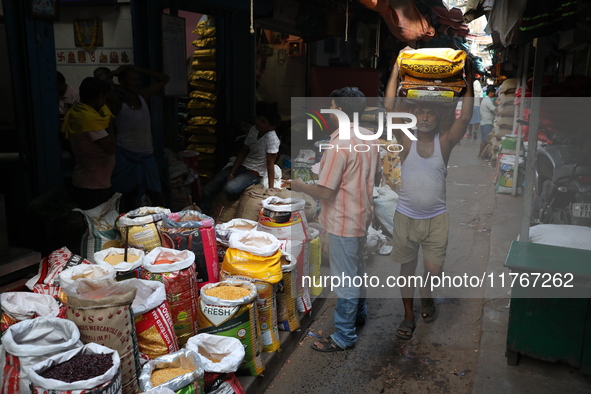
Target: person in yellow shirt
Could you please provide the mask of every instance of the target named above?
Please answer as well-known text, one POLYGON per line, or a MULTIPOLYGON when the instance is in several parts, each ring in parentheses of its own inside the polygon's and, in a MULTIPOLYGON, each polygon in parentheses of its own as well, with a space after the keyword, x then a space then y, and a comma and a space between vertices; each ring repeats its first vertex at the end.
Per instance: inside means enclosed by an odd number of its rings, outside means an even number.
POLYGON ((108 200, 114 194, 111 185, 111 177, 115 164, 115 156, 116 142, 111 124, 114 116, 105 104, 105 99, 109 89, 109 84, 93 77, 83 79, 79 89, 81 99, 67 113, 61 130, 70 142, 75 160, 75 164, 72 177, 72 197, 79 207, 85 210, 93 208, 108 200))

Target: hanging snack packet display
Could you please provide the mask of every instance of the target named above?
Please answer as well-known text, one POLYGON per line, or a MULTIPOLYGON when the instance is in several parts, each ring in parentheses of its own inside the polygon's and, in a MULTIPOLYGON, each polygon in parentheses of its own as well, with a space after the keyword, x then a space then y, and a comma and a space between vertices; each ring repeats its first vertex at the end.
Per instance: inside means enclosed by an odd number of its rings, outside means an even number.
POLYGON ((169 209, 157 207, 142 207, 135 210, 133 210, 122 216, 117 221, 117 225, 120 229, 122 236, 123 242, 127 241, 128 246, 149 252, 155 248, 161 246, 161 242, 158 227, 162 219, 171 212, 169 209))
POLYGON ((177 393, 186 394, 202 394, 205 392, 203 386, 203 378, 204 372, 198 354, 191 350, 183 349, 176 352, 151 360, 144 365, 140 377, 140 388, 142 392, 156 388, 167 388, 177 393))
POLYGON ((139 277, 139 271, 145 255, 145 252, 139 249, 131 248, 127 248, 127 261, 124 261, 125 255, 125 248, 109 248, 96 253, 95 252, 94 260, 96 265, 107 267, 107 266, 113 268, 116 274, 115 279, 119 281, 122 280, 139 277))
POLYGON ((213 219, 197 211, 187 210, 176 213, 172 213, 163 219, 161 227, 161 236, 163 247, 180 250, 189 250, 193 252, 195 256, 195 264, 197 275, 198 287, 200 288, 208 283, 214 283, 219 281, 219 273, 216 238, 213 219))
POLYGON ((231 234, 229 241, 230 248, 227 250, 222 265, 222 270, 227 272, 232 275, 243 275, 262 280, 274 284, 280 281, 282 276, 280 260, 282 253, 279 249, 279 242, 275 236, 264 232, 256 231, 231 234))
POLYGON ((161 282, 165 285, 167 299, 171 313, 174 329, 179 345, 182 346, 187 342, 188 338, 197 334, 198 294, 197 276, 194 261, 194 253, 187 250, 182 251, 159 247, 146 255, 140 274, 141 279, 161 282))
POLYGON ((120 357, 117 351, 94 343, 90 343, 82 347, 58 354, 32 366, 30 371, 31 389, 31 394, 83 394, 106 393, 121 393, 120 357))
POLYGON ((89 261, 84 259, 80 256, 72 253, 66 246, 53 252, 42 260, 39 269, 39 273, 28 281, 25 285, 35 293, 46 294, 51 296, 58 300, 60 293, 59 274, 66 269, 82 264, 93 264, 89 261))
POLYGON ((262 208, 259 213, 257 230, 272 234, 279 239, 284 239, 304 241, 309 240, 310 238, 306 217, 304 210, 306 203, 305 199, 284 199, 274 196, 262 201, 262 208))
POLYGON ((277 324, 277 308, 275 294, 273 285, 267 282, 246 276, 240 275, 231 275, 225 272, 221 273, 223 280, 244 281, 253 283, 256 287, 258 296, 257 300, 258 320, 260 328, 262 347, 263 352, 274 352, 278 350, 280 346, 280 342, 277 324))
POLYGON ((74 323, 66 319, 54 318, 37 318, 20 322, 9 327, 2 337, 2 347, 0 351, 0 371, 3 371, 0 392, 15 394, 30 394, 30 387, 29 370, 34 365, 54 355, 82 346, 80 339, 80 332, 74 323))
POLYGON ((285 254, 282 258, 282 266, 283 276, 281 281, 275 285, 277 312, 278 330, 293 332, 301 327, 297 307, 297 295, 296 282, 297 278, 296 261, 292 261, 291 256, 285 254))
POLYGON ((80 337, 83 343, 93 342, 115 350, 119 353, 121 364, 122 394, 135 394, 138 390, 137 378, 140 372, 139 354, 131 305, 136 295, 136 288, 127 281, 117 282, 112 279, 96 280, 80 279, 64 289, 68 299, 67 319, 73 321, 80 331, 80 337))
POLYGON ((257 290, 254 284, 242 281, 224 281, 218 283, 205 285, 200 291, 199 312, 199 321, 200 333, 205 333, 229 337, 238 338, 244 347, 245 357, 239 371, 256 377, 263 372, 264 368, 261 356, 262 349, 256 307, 257 290))
POLYGON ((98 206, 89 210, 74 209, 74 210, 83 213, 88 228, 81 241, 81 255, 86 259, 93 263, 94 253, 110 247, 117 247, 121 246, 120 235, 115 226, 117 218, 119 215, 119 205, 121 194, 116 192, 109 200, 98 206))
POLYGON ((3 333, 11 326, 22 321, 42 317, 57 317, 60 313, 60 308, 56 300, 49 295, 24 292, 5 292, 0 295, 0 302, 2 313, 0 320, 0 331, 3 333))
POLYGON ((135 279, 130 279, 130 283, 137 289, 136 296, 132 304, 132 310, 134 317, 139 353, 142 358, 147 359, 153 359, 179 350, 178 341, 175 334, 170 310, 166 296, 166 290, 164 284, 160 282, 154 281, 135 279))

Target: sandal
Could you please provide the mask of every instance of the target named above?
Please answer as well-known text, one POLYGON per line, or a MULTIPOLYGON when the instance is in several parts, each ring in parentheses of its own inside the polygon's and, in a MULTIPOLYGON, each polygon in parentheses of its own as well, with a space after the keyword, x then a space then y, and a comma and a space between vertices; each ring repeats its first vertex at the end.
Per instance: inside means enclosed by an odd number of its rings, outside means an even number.
POLYGON ((433 298, 423 298, 425 299, 421 299, 421 315, 425 322, 430 322, 434 320, 434 316, 436 311, 434 300, 433 298))
POLYGON ((396 334, 397 337, 404 340, 408 340, 412 338, 414 331, 416 327, 414 321, 406 320, 406 319, 402 321, 398 327, 396 334))
POLYGON ((311 345, 312 349, 321 352, 334 352, 343 351, 347 350, 354 349, 354 345, 352 346, 347 346, 346 348, 342 348, 337 345, 330 336, 329 337, 323 338, 311 345), (321 347, 317 345, 318 343, 321 347))

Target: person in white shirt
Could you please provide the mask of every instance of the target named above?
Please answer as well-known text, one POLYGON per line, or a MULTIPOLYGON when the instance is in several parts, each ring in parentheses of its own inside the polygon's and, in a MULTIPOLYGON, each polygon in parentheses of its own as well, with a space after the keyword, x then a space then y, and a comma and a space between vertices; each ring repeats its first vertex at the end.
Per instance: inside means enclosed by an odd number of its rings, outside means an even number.
POLYGON ((482 158, 483 152, 487 144, 488 136, 492 130, 494 121, 495 113, 495 106, 492 100, 496 93, 496 90, 494 86, 488 86, 486 90, 486 97, 483 98, 480 107, 480 118, 481 140, 479 153, 477 158, 482 158))
POLYGON ((255 125, 250 130, 239 153, 232 166, 228 165, 208 182, 204 189, 200 209, 208 214, 213 200, 222 189, 231 199, 237 199, 245 189, 252 185, 260 183, 264 177, 268 177, 269 185, 274 185, 274 162, 279 151, 280 141, 274 129, 281 124, 281 118, 275 109, 264 106, 259 109, 255 118, 255 125))

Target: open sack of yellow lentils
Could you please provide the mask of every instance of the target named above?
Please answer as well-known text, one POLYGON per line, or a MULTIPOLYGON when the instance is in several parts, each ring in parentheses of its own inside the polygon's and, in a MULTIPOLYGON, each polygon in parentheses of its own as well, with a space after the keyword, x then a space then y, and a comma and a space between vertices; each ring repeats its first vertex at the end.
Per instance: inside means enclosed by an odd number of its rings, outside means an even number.
POLYGON ((0 357, 0 381, 3 393, 184 393, 244 393, 236 374, 257 376, 265 370, 262 353, 280 350, 279 330, 293 332, 300 327, 299 312, 309 312, 311 308, 310 291, 298 279, 301 275, 318 274, 320 253, 318 231, 309 229, 306 217, 307 200, 295 198, 267 197, 259 204, 256 220, 237 218, 216 226, 214 219, 197 211, 172 212, 159 207, 143 207, 124 214, 117 213, 118 196, 89 213, 89 228, 79 257, 64 247, 53 252, 41 261, 38 274, 27 282, 28 291, 0 294, 2 342, 0 357), (310 259, 310 250, 315 250, 315 256, 310 259))

